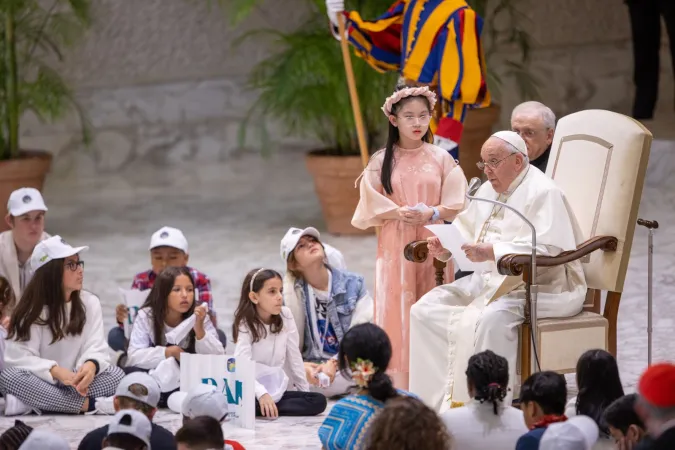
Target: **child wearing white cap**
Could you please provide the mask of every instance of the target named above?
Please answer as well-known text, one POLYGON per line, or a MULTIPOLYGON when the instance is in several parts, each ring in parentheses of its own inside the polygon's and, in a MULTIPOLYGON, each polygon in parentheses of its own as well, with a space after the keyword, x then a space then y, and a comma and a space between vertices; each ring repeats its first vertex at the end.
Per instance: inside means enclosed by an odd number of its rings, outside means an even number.
POLYGON ((21 298, 23 292, 30 279, 30 271, 27 263, 37 243, 50 237, 44 232, 45 224, 45 214, 48 210, 40 193, 37 189, 24 187, 13 191, 10 195, 7 206, 7 213, 5 220, 10 229, 0 234, 0 274, 8 279, 14 291, 17 300, 21 298))
POLYGON ((256 415, 271 418, 282 416, 311 416, 321 414, 327 406, 326 398, 322 393, 309 392, 309 386, 299 346, 298 330, 292 314, 283 304, 281 275, 274 270, 259 268, 249 272, 244 280, 233 324, 233 339, 236 344, 234 356, 246 358, 256 362, 256 379, 255 384, 256 406, 256 415))
POLYGON ((320 241, 320 234, 315 228, 309 227, 304 229, 290 228, 281 241, 280 250, 286 269, 284 280, 284 303, 291 311, 298 328, 300 350, 304 361, 306 377, 312 391, 320 392, 329 397, 346 393, 353 383, 337 372, 337 356, 340 342, 348 329, 356 324, 373 321, 373 300, 366 288, 364 277, 332 264, 330 247, 320 241), (328 386, 319 382, 319 372, 328 377, 328 386))
POLYGON ((6 397, 5 415, 25 414, 33 410, 76 414, 82 412, 96 412, 96 398, 111 396, 124 374, 120 368, 110 366, 108 349, 103 332, 103 323, 100 302, 96 296, 82 289, 84 263, 78 256, 89 247, 72 247, 59 236, 54 236, 37 244, 29 262, 34 274, 11 318, 5 355, 6 368, 0 374, 0 392, 6 397))
POLYGON ((198 307, 195 297, 195 287, 190 270, 186 267, 168 267, 159 274, 148 297, 136 317, 129 342, 127 366, 124 371, 145 370, 158 380, 162 393, 159 405, 165 407, 169 394, 177 390, 180 374, 177 362, 183 353, 191 353, 219 355, 225 354, 225 350, 207 313, 207 307, 204 303, 198 307))
POLYGON ((145 415, 138 411, 131 409, 126 409, 116 413, 108 427, 108 433, 102 444, 103 449, 116 450, 151 450, 151 444, 150 440, 152 432, 152 427, 150 421, 145 415))
MULTIPOLYGON (((213 306, 211 283, 209 278, 206 274, 188 266, 189 254, 188 241, 181 230, 166 226, 156 231, 151 237, 149 248, 151 260, 151 269, 135 275, 132 284, 131 289, 144 291, 152 288, 157 277, 162 270, 167 267, 187 267, 194 281, 194 287, 197 294, 197 304, 207 304, 211 320, 216 327, 216 315, 213 306)), ((124 336, 123 324, 127 317, 128 312, 125 305, 119 304, 116 309, 116 318, 118 326, 110 330, 108 337, 108 342, 111 348, 116 351, 125 351, 128 344, 124 336)), ((226 346, 226 335, 220 330, 216 330, 223 346, 226 346)))
POLYGON ((63 437, 45 430, 34 429, 28 436, 19 448, 19 450, 70 450, 70 447, 67 441, 63 437))
MULTIPOLYGON (((151 422, 156 413, 161 393, 158 383, 148 374, 141 372, 135 372, 124 377, 115 391, 115 396, 107 401, 98 401, 98 409, 110 414, 114 414, 124 410, 136 410, 145 415, 151 422)), ((173 434, 165 428, 155 423, 151 423, 152 428, 150 438, 150 445, 156 449, 169 450, 176 450, 176 443, 173 434)), ((78 450, 102 450, 102 440, 109 434, 109 424, 89 432, 78 445, 78 450)))

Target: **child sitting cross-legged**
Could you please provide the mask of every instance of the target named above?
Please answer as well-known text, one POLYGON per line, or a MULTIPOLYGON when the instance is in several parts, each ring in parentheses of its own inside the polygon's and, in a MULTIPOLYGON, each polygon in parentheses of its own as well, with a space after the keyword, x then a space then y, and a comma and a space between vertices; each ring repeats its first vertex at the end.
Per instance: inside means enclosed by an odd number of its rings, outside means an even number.
POLYGON ((234 356, 247 358, 256 362, 256 381, 255 385, 256 405, 256 415, 271 418, 282 416, 313 416, 322 413, 328 405, 324 394, 308 392, 309 387, 299 346, 298 330, 292 314, 287 307, 282 306, 282 277, 277 271, 262 268, 253 270, 247 274, 242 287, 240 301, 236 311, 233 326, 233 338, 236 344, 234 356))
POLYGON ((213 354, 217 355, 224 354, 225 350, 218 338, 215 328, 208 317, 206 305, 196 306, 194 291, 194 283, 189 269, 185 267, 166 267, 159 275, 146 301, 135 319, 129 344, 127 365, 124 372, 146 371, 157 380, 162 392, 158 406, 162 408, 167 406, 168 396, 179 387, 179 368, 178 363, 183 353, 213 354), (167 333, 177 333, 176 327, 189 320, 194 320, 184 338, 176 337, 176 343, 168 342, 167 333))
MULTIPOLYGON (((194 283, 197 305, 206 304, 208 308, 210 320, 216 328, 216 318, 213 306, 211 284, 209 277, 205 274, 187 265, 189 260, 189 251, 188 242, 181 230, 164 226, 152 235, 149 248, 151 259, 151 269, 135 275, 132 284, 131 289, 143 291, 152 289, 160 272, 167 267, 184 267, 189 271, 194 283)), ((116 310, 116 320, 118 325, 109 331, 108 338, 108 344, 114 351, 123 352, 127 350, 128 344, 125 338, 123 325, 128 313, 127 308, 124 304, 118 304, 116 310)), ((221 330, 217 330, 219 338, 223 346, 227 345, 225 335, 221 330)))

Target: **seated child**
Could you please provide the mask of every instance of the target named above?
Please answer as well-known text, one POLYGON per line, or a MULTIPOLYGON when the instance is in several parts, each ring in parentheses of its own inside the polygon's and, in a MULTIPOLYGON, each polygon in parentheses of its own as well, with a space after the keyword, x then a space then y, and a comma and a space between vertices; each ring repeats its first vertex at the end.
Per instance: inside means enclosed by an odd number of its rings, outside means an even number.
POLYGON ((15 302, 14 292, 8 280, 0 275, 0 373, 4 368, 4 358, 5 342, 9 328, 10 317, 8 313, 14 308, 15 302))
POLYGON ((59 236, 54 236, 37 244, 30 261, 34 274, 12 314, 5 350, 5 368, 0 374, 0 391, 5 397, 5 415, 23 415, 33 410, 74 414, 96 411, 96 399, 112 396, 124 373, 120 368, 111 366, 104 334, 100 300, 92 294, 82 290, 84 263, 78 256, 89 247, 73 248, 59 236))
POLYGON ((612 437, 620 448, 634 448, 638 443, 648 439, 645 425, 636 412, 635 407, 637 396, 636 394, 630 394, 619 398, 613 402, 605 409, 601 420, 606 424, 612 437))
MULTIPOLYGON (((198 305, 204 304, 208 306, 209 316, 215 328, 217 326, 215 312, 213 308, 211 285, 209 277, 203 273, 187 266, 189 258, 188 243, 184 235, 180 230, 169 227, 163 227, 152 235, 149 248, 152 268, 147 271, 136 274, 132 283, 131 289, 144 291, 152 288, 159 273, 166 267, 187 267, 194 282, 194 287, 198 294, 196 298, 198 305)), ((118 304, 116 310, 116 318, 118 326, 111 329, 108 335, 108 344, 114 351, 125 351, 128 346, 124 334, 124 322, 127 317, 128 312, 125 304, 118 304)), ((219 338, 225 348, 226 342, 226 336, 221 330, 217 330, 219 338)))
POLYGON ((530 431, 519 438, 516 444, 516 450, 537 450, 541 439, 546 429, 551 423, 564 422, 568 418, 564 415, 567 393, 566 382, 563 375, 550 371, 544 371, 533 374, 522 384, 520 394, 521 406, 526 424, 530 431))
MULTIPOLYGON (((186 393, 179 393, 184 395, 174 395, 169 402, 169 407, 175 412, 182 414, 183 418, 183 425, 186 425, 189 421, 203 417, 209 417, 215 419, 219 423, 223 423, 227 418, 229 411, 227 397, 214 386, 205 384, 201 384, 192 388, 186 393), (179 405, 171 404, 175 397, 179 405)), ((225 450, 245 450, 245 448, 237 441, 224 439, 225 450)))
POLYGON ((233 338, 236 344, 234 356, 248 358, 256 362, 256 415, 271 418, 282 416, 311 416, 320 414, 326 409, 327 401, 323 394, 310 392, 299 347, 299 339, 297 327, 290 310, 282 305, 282 277, 275 271, 261 268, 253 270, 247 274, 242 287, 241 296, 235 315, 233 326, 233 338))
POLYGON ((333 265, 328 253, 328 247, 320 241, 320 233, 315 229, 310 227, 303 230, 291 227, 281 241, 281 256, 287 269, 284 284, 284 303, 291 311, 299 330, 299 345, 305 365, 306 378, 313 392, 321 392, 327 397, 345 394, 353 383, 351 379, 345 378, 338 370, 337 356, 340 343, 347 331, 355 325, 372 321, 374 308, 373 301, 366 288, 363 276, 349 272, 333 265), (320 387, 318 373, 323 373, 329 378, 330 386, 320 387))
POLYGON ((128 361, 124 371, 128 373, 139 370, 147 371, 158 380, 162 393, 158 407, 166 407, 168 396, 178 388, 179 376, 178 362, 183 352, 216 355, 225 354, 225 350, 219 339, 215 328, 208 317, 206 305, 196 306, 194 291, 194 284, 190 270, 185 267, 175 267, 171 266, 160 272, 146 301, 139 311, 134 323, 128 349, 128 361), (186 337, 175 345, 167 342, 166 334, 172 331, 184 321, 189 320, 194 313, 194 324, 186 337), (175 386, 166 384, 167 375, 175 386))
POLYGON ((151 446, 150 442, 152 431, 151 421, 142 413, 136 410, 130 409, 125 410, 121 410, 114 415, 108 427, 107 435, 102 444, 103 449, 116 450, 149 450, 151 446))
POLYGON ((176 434, 176 440, 181 450, 187 450, 218 449, 231 450, 234 448, 228 444, 224 444, 224 434, 220 422, 216 419, 210 416, 200 416, 183 423, 182 427, 176 434))

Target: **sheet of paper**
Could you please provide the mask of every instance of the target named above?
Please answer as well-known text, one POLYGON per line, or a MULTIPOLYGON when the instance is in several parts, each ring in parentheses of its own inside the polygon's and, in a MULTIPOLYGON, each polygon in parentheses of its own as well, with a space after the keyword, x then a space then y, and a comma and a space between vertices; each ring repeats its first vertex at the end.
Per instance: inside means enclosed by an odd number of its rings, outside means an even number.
POLYGON ((467 242, 461 234, 457 227, 453 224, 436 224, 425 226, 439 238, 442 246, 451 252, 454 260, 460 270, 465 271, 471 271, 480 272, 492 269, 489 262, 474 263, 467 258, 461 246, 467 242))
POLYGON ((134 289, 128 289, 118 288, 123 300, 123 303, 126 305, 128 313, 127 319, 124 324, 125 337, 129 338, 131 333, 131 328, 139 309, 141 308, 151 290, 146 290, 142 291, 134 289))

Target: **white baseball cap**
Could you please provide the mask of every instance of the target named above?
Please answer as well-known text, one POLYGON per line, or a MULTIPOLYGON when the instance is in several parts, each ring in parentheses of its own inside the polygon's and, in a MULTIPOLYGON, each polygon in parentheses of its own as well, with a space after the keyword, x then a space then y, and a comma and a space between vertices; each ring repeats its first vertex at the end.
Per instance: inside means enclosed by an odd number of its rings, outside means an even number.
POLYGON ((25 187, 16 190, 11 193, 7 205, 8 213, 12 216, 17 217, 32 211, 47 211, 48 209, 45 204, 42 195, 37 189, 25 187))
POLYGON ((118 411, 114 416, 108 427, 107 435, 118 434, 127 434, 136 437, 146 444, 148 450, 151 450, 150 439, 152 431, 152 426, 150 420, 142 413, 138 411, 130 409, 118 411))
POLYGON ((70 447, 67 441, 62 437, 56 434, 44 430, 34 429, 28 436, 18 449, 21 450, 70 450, 70 447))
POLYGON ((33 271, 35 271, 49 262, 55 259, 63 259, 80 253, 89 249, 89 246, 73 247, 71 246, 64 240, 58 234, 40 242, 36 245, 31 256, 30 262, 30 266, 33 271))
POLYGON ((160 387, 155 379, 148 374, 143 372, 134 372, 124 377, 120 382, 115 392, 115 396, 120 396, 130 398, 146 404, 154 408, 157 408, 161 392, 160 387), (135 390, 133 391, 129 388, 133 385, 140 385, 145 388, 146 392, 144 393, 140 393, 135 390))
POLYGON ((181 410, 183 415, 191 419, 200 416, 209 416, 221 422, 225 419, 229 412, 229 409, 226 395, 218 391, 216 387, 212 385, 203 384, 199 384, 188 391, 188 392, 182 403, 181 410))
POLYGON ((188 242, 181 230, 171 227, 165 226, 154 233, 151 238, 149 250, 159 247, 164 246, 172 247, 181 250, 188 255, 188 242))
POLYGON ((282 239, 280 246, 280 255, 285 265, 288 261, 288 257, 297 245, 299 240, 304 236, 311 236, 320 241, 320 234, 316 228, 309 227, 302 229, 291 227, 282 239))
POLYGON ((599 435, 599 430, 597 425, 590 417, 581 415, 570 418, 564 422, 555 423, 548 426, 541 439, 539 446, 539 450, 590 450, 598 439, 599 435))
POLYGON ((495 137, 507 142, 517 149, 516 150, 525 156, 528 155, 526 143, 518 133, 511 131, 500 131, 495 133, 490 137, 495 137))

